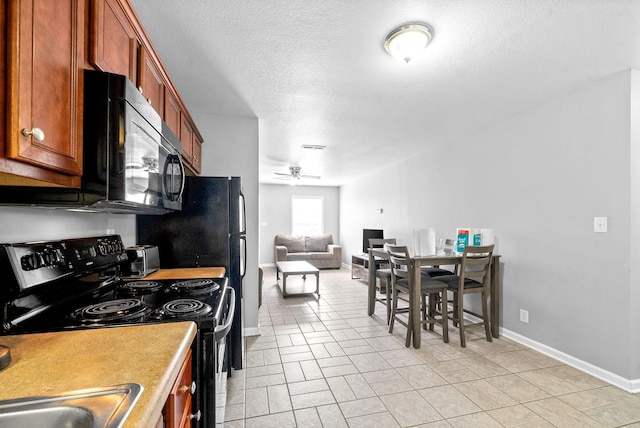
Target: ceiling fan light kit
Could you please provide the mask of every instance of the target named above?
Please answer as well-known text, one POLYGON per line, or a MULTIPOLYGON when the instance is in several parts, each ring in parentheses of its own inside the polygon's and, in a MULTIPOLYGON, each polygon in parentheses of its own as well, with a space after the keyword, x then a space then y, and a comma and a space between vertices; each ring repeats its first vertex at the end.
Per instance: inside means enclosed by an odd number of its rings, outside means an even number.
POLYGON ((423 53, 424 50, 431 40, 433 36, 433 31, 428 25, 421 23, 409 23, 398 27, 393 30, 386 36, 384 44, 385 50, 395 59, 408 63, 423 53))

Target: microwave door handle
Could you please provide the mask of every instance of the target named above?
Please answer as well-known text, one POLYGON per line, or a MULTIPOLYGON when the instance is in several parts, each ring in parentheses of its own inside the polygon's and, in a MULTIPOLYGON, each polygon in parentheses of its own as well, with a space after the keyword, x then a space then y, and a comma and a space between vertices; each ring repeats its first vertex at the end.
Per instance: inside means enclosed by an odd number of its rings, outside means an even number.
POLYGON ((226 336, 229 332, 234 319, 236 302, 236 297, 235 290, 230 287, 226 289, 231 293, 229 301, 229 312, 225 324, 214 328, 214 337, 217 342, 221 342, 226 336))
POLYGON ((178 198, 178 199, 183 196, 184 189, 186 176, 184 165, 182 161, 182 157, 179 155, 177 155, 177 159, 179 166, 180 164, 181 178, 181 185, 180 192, 178 198))

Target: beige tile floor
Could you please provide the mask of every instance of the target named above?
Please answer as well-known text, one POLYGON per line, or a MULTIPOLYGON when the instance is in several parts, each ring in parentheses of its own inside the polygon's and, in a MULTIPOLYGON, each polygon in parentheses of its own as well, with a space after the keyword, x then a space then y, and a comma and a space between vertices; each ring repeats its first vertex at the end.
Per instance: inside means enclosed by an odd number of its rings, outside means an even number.
MULTIPOLYGON (((277 284, 274 269, 266 268, 264 274, 263 303, 258 314, 262 335, 246 338, 246 368, 234 372, 228 387, 225 427, 279 427, 438 427, 640 427, 640 396, 628 393, 503 337, 487 343, 480 328, 472 327, 468 332, 466 349, 460 348, 457 328, 450 327, 451 343, 445 344, 437 333, 422 331, 422 349, 404 348, 405 328, 398 325, 390 335, 387 330, 384 306, 377 304, 375 316, 366 316, 367 287, 363 282, 351 279, 350 270, 321 270, 321 297, 308 296, 283 299, 277 284)), ((290 277, 291 291, 303 286, 301 277, 290 277)), ((315 278, 309 277, 306 287, 313 290, 315 278)))

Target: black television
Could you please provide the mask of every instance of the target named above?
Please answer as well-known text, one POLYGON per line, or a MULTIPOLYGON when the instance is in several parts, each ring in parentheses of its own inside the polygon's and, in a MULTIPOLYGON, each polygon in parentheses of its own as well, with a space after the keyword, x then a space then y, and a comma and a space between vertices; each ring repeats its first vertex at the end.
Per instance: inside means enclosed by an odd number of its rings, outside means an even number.
POLYGON ((384 238, 383 234, 383 230, 379 229, 363 229, 363 241, 362 250, 363 254, 364 254, 368 253, 369 243, 369 239, 372 238, 382 239, 384 238))

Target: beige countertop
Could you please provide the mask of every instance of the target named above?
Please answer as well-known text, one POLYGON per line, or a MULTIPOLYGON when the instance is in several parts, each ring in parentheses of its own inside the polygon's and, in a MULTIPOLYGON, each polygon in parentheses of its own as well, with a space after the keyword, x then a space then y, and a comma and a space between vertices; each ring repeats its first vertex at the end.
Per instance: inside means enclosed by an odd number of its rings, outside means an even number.
POLYGON ((161 269, 146 276, 144 279, 147 280, 176 279, 214 278, 220 278, 225 276, 225 267, 201 267, 199 268, 181 268, 161 269))
POLYGON ((10 347, 12 360, 9 366, 0 371, 0 400, 42 395, 53 395, 65 392, 132 382, 141 384, 144 389, 138 401, 125 422, 124 427, 149 427, 155 425, 196 333, 196 326, 192 321, 133 326, 67 331, 63 332, 0 336, 0 344, 10 347))

